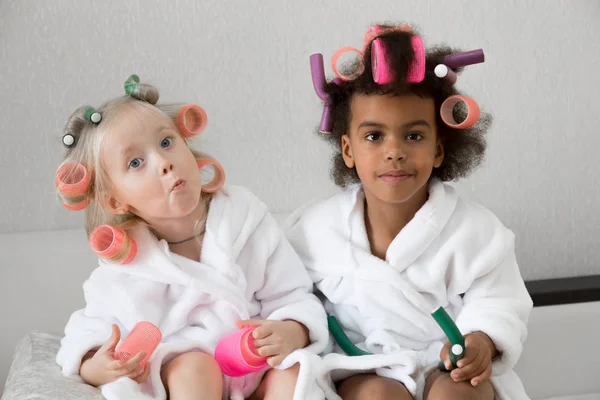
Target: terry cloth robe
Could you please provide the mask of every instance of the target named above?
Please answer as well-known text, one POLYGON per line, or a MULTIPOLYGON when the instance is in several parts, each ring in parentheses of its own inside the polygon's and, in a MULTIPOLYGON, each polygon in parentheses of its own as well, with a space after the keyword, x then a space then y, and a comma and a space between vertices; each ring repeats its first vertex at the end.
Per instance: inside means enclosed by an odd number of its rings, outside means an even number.
MULTIPOLYGON (((150 321, 160 329, 163 339, 149 360, 150 376, 142 386, 126 377, 100 387, 106 399, 166 399, 166 393, 160 377, 161 365, 182 352, 199 351, 212 355, 219 339, 237 330, 236 321, 252 318, 278 320, 293 319, 305 325, 310 333, 310 345, 289 355, 278 368, 286 368, 297 362, 301 362, 300 377, 293 399, 324 399, 323 393, 315 381, 314 374, 320 359, 317 355, 325 349, 328 339, 326 315, 322 304, 312 292, 313 285, 304 267, 275 220, 267 211, 267 207, 243 187, 225 186, 211 199, 200 261, 194 261, 171 252, 165 240, 158 241, 146 227, 136 227, 133 236, 138 245, 138 252, 131 264, 119 265, 101 261, 83 286, 87 306, 71 315, 56 359, 65 376, 80 379, 79 371, 82 358, 89 350, 98 348, 110 338, 112 324, 119 325, 122 341, 139 321, 150 321)), ((224 379, 224 399, 243 399, 256 389, 265 372, 261 371, 242 377, 224 379)))
POLYGON ((327 312, 336 316, 351 342, 374 355, 347 357, 337 345, 325 356, 320 381, 329 398, 338 399, 331 383, 363 371, 370 371, 402 382, 417 400, 421 398, 425 379, 437 366, 440 351, 447 339, 430 314, 439 306, 443 306, 455 322, 463 335, 480 330, 490 337, 501 354, 493 363, 493 385, 500 399, 520 400, 528 398, 518 376, 512 370, 520 356, 527 333, 527 321, 532 308, 532 301, 526 289, 515 258, 513 235, 489 210, 458 197, 453 187, 433 179, 429 186, 429 198, 413 218, 391 242, 384 261, 371 254, 364 218, 364 192, 359 184, 327 199, 301 208, 286 221, 286 234, 303 261, 318 289, 324 297, 327 312))

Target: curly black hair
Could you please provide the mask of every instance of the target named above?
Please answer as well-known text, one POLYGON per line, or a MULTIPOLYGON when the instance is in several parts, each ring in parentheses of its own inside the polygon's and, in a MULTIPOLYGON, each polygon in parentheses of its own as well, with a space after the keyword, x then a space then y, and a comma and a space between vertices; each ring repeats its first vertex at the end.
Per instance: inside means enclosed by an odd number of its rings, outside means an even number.
MULTIPOLYGON (((325 90, 331 97, 333 110, 333 131, 329 133, 318 132, 318 135, 333 145, 335 149, 332 161, 331 176, 337 186, 343 187, 360 182, 356 169, 346 167, 342 156, 341 137, 348 133, 351 116, 351 103, 354 95, 384 95, 399 96, 409 94, 415 94, 423 98, 433 98, 435 109, 439 110, 444 100, 452 95, 461 94, 456 87, 444 79, 437 78, 433 69, 443 61, 444 56, 462 51, 445 46, 438 46, 427 49, 425 77, 422 82, 414 84, 406 82, 407 73, 414 56, 411 39, 415 32, 389 31, 378 36, 383 42, 389 55, 389 65, 395 73, 395 79, 388 84, 381 85, 373 81, 371 61, 371 43, 367 47, 361 59, 349 68, 356 70, 359 61, 363 63, 365 69, 356 79, 339 84, 332 81, 327 84, 325 90)), ((469 129, 454 129, 442 122, 439 112, 436 112, 437 133, 444 149, 444 158, 440 167, 433 170, 431 177, 436 177, 443 181, 451 181, 468 176, 483 160, 486 147, 485 134, 491 125, 492 116, 482 111, 479 121, 469 129)), ((456 107, 453 114, 457 121, 462 121, 466 116, 466 111, 456 107)), ((391 25, 378 25, 383 28, 391 28, 391 25)), ((461 72, 462 68, 454 69, 457 74, 461 72)))

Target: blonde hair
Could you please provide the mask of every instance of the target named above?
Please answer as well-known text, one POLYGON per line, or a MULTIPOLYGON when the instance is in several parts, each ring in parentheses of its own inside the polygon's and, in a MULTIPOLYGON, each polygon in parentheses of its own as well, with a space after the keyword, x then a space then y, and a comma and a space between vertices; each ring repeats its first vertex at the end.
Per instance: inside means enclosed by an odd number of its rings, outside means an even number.
MULTIPOLYGON (((159 94, 158 90, 149 84, 137 83, 134 90, 128 95, 108 101, 95 111, 102 115, 99 123, 91 122, 85 111, 91 108, 86 106, 79 108, 69 117, 65 129, 65 135, 71 135, 75 142, 68 148, 66 155, 57 172, 57 177, 62 167, 70 165, 83 165, 90 181, 85 189, 76 193, 63 189, 57 184, 59 197, 67 209, 77 210, 85 207, 85 227, 88 238, 96 228, 102 225, 109 225, 122 231, 125 237, 123 248, 115 254, 105 259, 114 262, 123 262, 129 253, 132 245, 130 233, 133 228, 141 224, 149 226, 143 219, 129 212, 120 215, 112 213, 105 205, 111 186, 110 178, 101 160, 102 148, 106 136, 119 122, 119 116, 125 109, 134 107, 152 113, 160 112, 167 116, 174 122, 182 105, 157 105, 159 94)), ((195 232, 199 237, 203 231, 209 204, 212 194, 201 191, 200 201, 204 203, 204 212, 200 220, 196 222, 195 232)), ((65 181, 76 181, 81 178, 73 175, 82 173, 72 168, 63 168, 68 172, 61 174, 65 181)), ((190 148, 194 156, 198 161, 202 159, 212 159, 210 156, 190 148)), ((179 133, 189 146, 189 139, 179 131, 179 133)))

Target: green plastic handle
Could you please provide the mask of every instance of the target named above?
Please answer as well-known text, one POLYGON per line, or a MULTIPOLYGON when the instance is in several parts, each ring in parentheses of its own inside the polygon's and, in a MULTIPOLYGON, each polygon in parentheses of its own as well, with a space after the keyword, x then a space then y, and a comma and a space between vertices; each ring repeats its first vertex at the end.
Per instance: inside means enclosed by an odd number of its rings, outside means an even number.
POLYGON ((343 351, 349 356, 356 356, 371 355, 371 353, 365 351, 359 348, 352 343, 343 330, 340 324, 335 316, 328 316, 328 326, 331 333, 334 339, 338 344, 343 351))
MULTIPOLYGON (((451 345, 450 354, 450 361, 455 369, 459 360, 463 358, 465 349, 465 343, 464 338, 457 326, 447 313, 445 309, 441 306, 432 313, 433 317, 447 337, 451 345)), ((438 366, 442 370, 447 371, 442 361, 438 366)))

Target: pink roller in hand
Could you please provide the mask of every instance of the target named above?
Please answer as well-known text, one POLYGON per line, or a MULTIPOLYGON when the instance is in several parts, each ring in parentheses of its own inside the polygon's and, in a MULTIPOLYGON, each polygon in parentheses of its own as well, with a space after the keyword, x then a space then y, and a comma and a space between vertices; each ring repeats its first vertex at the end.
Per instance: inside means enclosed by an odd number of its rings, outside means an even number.
POLYGON ((142 351, 146 351, 146 355, 139 365, 143 368, 162 339, 162 335, 159 329, 152 323, 146 321, 142 321, 137 323, 131 332, 125 339, 117 350, 114 357, 123 362, 127 361, 142 351))
POLYGON ((267 366, 266 358, 262 357, 257 354, 252 335, 253 327, 248 327, 237 331, 221 339, 217 345, 215 351, 215 358, 221 369, 225 375, 234 377, 241 376, 260 370, 267 366))

